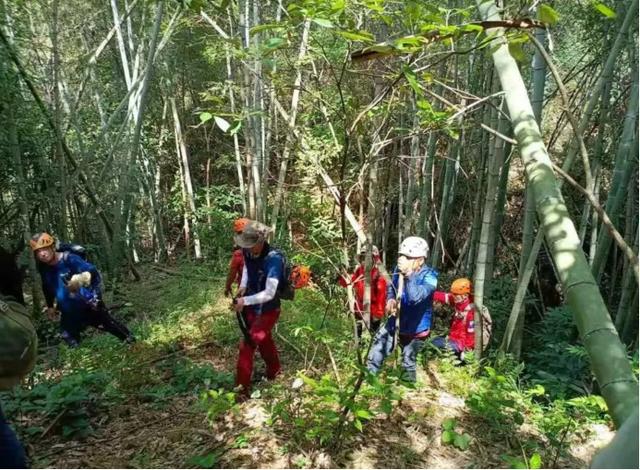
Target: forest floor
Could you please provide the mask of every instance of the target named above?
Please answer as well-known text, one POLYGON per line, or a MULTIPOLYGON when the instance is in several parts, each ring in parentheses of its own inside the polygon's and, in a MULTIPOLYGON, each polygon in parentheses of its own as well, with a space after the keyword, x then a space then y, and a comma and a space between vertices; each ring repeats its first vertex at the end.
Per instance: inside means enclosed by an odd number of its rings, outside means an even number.
MULTIPOLYGON (((222 295, 223 281, 207 279, 206 269, 172 268, 176 273, 143 267, 144 282, 131 285, 119 295, 132 305, 118 316, 127 316, 141 341, 129 348, 104 335, 93 335, 76 351, 51 346, 38 367, 38 380, 60 384, 42 395, 48 404, 37 412, 36 399, 30 409, 24 402, 16 408, 14 420, 25 442, 34 467, 80 468, 85 467, 229 468, 338 467, 371 468, 509 468, 503 456, 514 455, 514 437, 489 432, 485 424, 470 414, 464 399, 457 392, 460 386, 452 381, 440 359, 431 360, 419 372, 419 386, 406 391, 390 414, 377 414, 342 448, 306 448, 295 443, 286 427, 274 426, 271 417, 280 390, 289 388, 302 369, 331 374, 330 361, 318 361, 314 369, 308 348, 297 342, 304 315, 297 308, 321 301, 310 293, 284 307, 276 338, 285 372, 273 383, 262 381, 255 385, 259 396, 236 406, 231 395, 239 334, 228 300, 222 295), (457 429, 472 436, 469 448, 463 451, 441 442, 443 420, 455 417, 457 429)), ((569 436, 568 453, 542 465, 576 469, 587 466, 594 453, 613 437, 607 425, 599 424, 569 436)), ((531 439, 545 445, 537 430, 524 425, 519 428, 519 442, 531 439)), ((335 318, 332 312, 328 323, 331 328, 350 327, 346 318, 335 318)), ((255 365, 258 373, 265 368, 257 356, 255 365)))

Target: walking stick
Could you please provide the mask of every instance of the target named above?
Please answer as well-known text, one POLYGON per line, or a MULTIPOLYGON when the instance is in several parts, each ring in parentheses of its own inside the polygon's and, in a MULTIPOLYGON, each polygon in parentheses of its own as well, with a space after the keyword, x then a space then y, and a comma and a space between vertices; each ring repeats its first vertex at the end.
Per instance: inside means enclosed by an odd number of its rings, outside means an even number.
POLYGON ((404 287, 404 276, 400 273, 398 273, 399 276, 397 292, 396 293, 396 309, 395 313, 396 319, 396 326, 394 334, 394 346, 396 349, 396 358, 395 356, 396 367, 398 366, 400 354, 399 351, 400 317, 401 311, 401 303, 404 287))

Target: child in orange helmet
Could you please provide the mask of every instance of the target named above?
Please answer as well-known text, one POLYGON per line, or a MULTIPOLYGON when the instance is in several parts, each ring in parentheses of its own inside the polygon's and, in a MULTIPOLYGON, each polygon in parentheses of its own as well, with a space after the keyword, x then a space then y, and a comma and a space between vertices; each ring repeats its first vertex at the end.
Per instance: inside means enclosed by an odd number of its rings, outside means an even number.
POLYGON ((433 339, 432 344, 438 348, 444 350, 452 350, 461 360, 465 351, 473 350, 475 343, 475 329, 474 324, 475 306, 473 303, 472 288, 472 284, 470 280, 466 278, 458 278, 451 285, 450 292, 436 291, 434 295, 434 302, 450 305, 454 307, 454 314, 452 319, 448 337, 441 336, 433 339))
MULTIPOLYGON (((230 261, 228 274, 225 286, 225 296, 228 297, 232 294, 232 286, 234 281, 239 287, 241 280, 244 264, 242 249, 234 245, 234 250, 230 261)), ((233 228, 235 235, 240 235, 250 220, 246 218, 239 218, 234 221, 233 228)))

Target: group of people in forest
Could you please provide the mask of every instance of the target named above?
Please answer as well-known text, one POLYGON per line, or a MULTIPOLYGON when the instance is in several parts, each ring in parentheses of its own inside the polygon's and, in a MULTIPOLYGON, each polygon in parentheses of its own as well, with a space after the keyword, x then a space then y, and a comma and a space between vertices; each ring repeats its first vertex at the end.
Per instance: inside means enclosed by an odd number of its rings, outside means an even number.
MULTIPOLYGON (((438 272, 426 263, 430 248, 424 239, 413 236, 405 239, 400 245, 396 267, 390 277, 384 269, 378 248, 372 247, 372 265, 367 274, 365 267, 365 249, 360 252, 358 265, 352 274, 342 273, 337 281, 341 286, 353 289, 355 299, 353 309, 358 325, 357 333, 360 338, 366 326, 373 337, 367 363, 369 372, 378 373, 386 357, 399 345, 402 352, 403 379, 415 383, 417 358, 431 332, 434 302, 453 306, 455 311, 448 337, 436 337, 431 342, 435 347, 451 351, 463 362, 465 352, 474 348, 474 309, 471 282, 465 278, 454 281, 449 292, 437 290, 438 272), (369 276, 370 294, 369 312, 365 312, 365 276, 369 276)), ((232 308, 236 313, 242 334, 236 369, 236 381, 239 402, 250 398, 255 351, 259 352, 266 364, 266 379, 273 381, 281 371, 279 355, 271 333, 281 313, 281 298, 287 298, 283 291, 291 287, 293 275, 308 281, 309 270, 295 268, 292 274, 284 253, 268 243, 269 227, 259 222, 243 218, 233 222, 234 246, 224 293, 232 298, 232 308)), ((60 335, 69 347, 78 347, 83 331, 90 326, 106 331, 126 343, 134 343, 136 339, 127 327, 113 316, 102 299, 100 272, 87 260, 82 247, 57 243, 49 233, 38 233, 29 241, 40 273, 49 318, 54 321, 60 311, 60 335)), ((16 468, 25 465, 24 452, 0 411, 0 455, 10 455, 4 461, 16 468)), ((299 288, 307 282, 300 282, 292 285, 299 288)))
MULTIPOLYGON (((398 341, 402 351, 402 363, 405 381, 415 382, 417 358, 432 330, 433 302, 454 306, 454 313, 448 337, 438 336, 431 341, 434 346, 443 350, 450 350, 463 362, 465 352, 473 349, 475 344, 474 307, 471 282, 465 278, 454 280, 449 293, 437 290, 438 272, 426 264, 429 251, 428 243, 422 238, 413 236, 404 240, 399 247, 397 266, 389 279, 385 272, 377 247, 372 247, 373 264, 367 274, 364 262, 366 250, 360 252, 358 265, 351 275, 345 272, 337 280, 342 287, 353 288, 355 299, 353 308, 357 321, 357 334, 360 338, 366 325, 374 337, 367 363, 368 370, 376 374, 398 341), (370 294, 369 317, 365 322, 365 276, 369 276, 370 294), (388 320, 382 324, 386 312, 388 320)), ((280 314, 279 283, 288 282, 283 277, 285 263, 281 253, 270 247, 266 240, 269 228, 262 224, 244 218, 234 221, 235 245, 225 286, 225 295, 231 295, 234 281, 239 287, 232 305, 238 314, 244 337, 241 342, 236 378, 242 398, 249 395, 254 353, 257 348, 265 361, 267 379, 274 379, 281 369, 271 331, 280 314)))
MULTIPOLYGON (((402 366, 404 370, 404 379, 412 382, 416 380, 416 364, 417 358, 431 332, 433 320, 433 303, 447 304, 454 308, 449 335, 433 338, 430 343, 438 349, 452 351, 463 363, 465 351, 473 350, 475 343, 475 333, 474 322, 475 308, 473 301, 471 281, 463 277, 453 282, 449 293, 437 289, 438 272, 426 264, 429 251, 428 243, 422 238, 413 236, 407 238, 401 243, 398 253, 397 265, 391 277, 385 276, 378 247, 372 246, 372 265, 368 274, 370 280, 369 329, 373 336, 373 342, 368 357, 367 368, 375 374, 379 371, 384 360, 395 347, 398 340, 402 351, 402 366), (387 321, 382 324, 385 314, 389 314, 387 321)), ((354 288, 354 313, 358 323, 357 334, 361 337, 365 320, 364 296, 366 271, 364 261, 367 247, 360 252, 358 265, 352 274, 344 273, 337 279, 341 286, 354 288)))

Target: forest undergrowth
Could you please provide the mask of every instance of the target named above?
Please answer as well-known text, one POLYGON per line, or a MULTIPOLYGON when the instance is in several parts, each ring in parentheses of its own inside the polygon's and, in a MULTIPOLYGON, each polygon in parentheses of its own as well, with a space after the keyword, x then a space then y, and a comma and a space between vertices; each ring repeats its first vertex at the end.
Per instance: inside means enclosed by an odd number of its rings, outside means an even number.
MULTIPOLYGON (((401 383, 391 361, 379 378, 363 374, 353 340, 353 324, 341 299, 313 287, 299 291, 295 302, 285 302, 275 338, 285 370, 274 382, 264 381, 261 360, 257 357, 253 400, 237 405, 233 385, 239 332, 219 278, 211 274, 211 266, 180 264, 164 268, 142 266, 143 282, 129 284, 111 300, 128 302, 117 314, 131 323, 140 342, 127 348, 108 335, 94 334, 75 350, 43 341, 43 352, 27 386, 2 399, 26 445, 34 467, 184 467, 196 468, 243 467, 321 467, 426 468, 441 467, 563 468, 587 466, 595 450, 612 437, 612 426, 602 399, 591 392, 586 354, 569 339, 543 338, 546 331, 572 331, 569 314, 563 309, 553 310, 532 341, 541 341, 537 356, 531 352, 522 365, 491 352, 479 364, 472 359, 464 367, 426 347, 416 387, 401 383), (554 367, 553 354, 574 354, 570 367, 554 367), (354 397, 354 385, 362 377, 364 383, 354 397)), ((497 300, 490 307, 498 325, 509 310, 497 300)), ((45 322, 40 329, 45 336, 55 328, 45 322)), ((508 289, 511 283, 497 281, 495 289, 508 289)))

